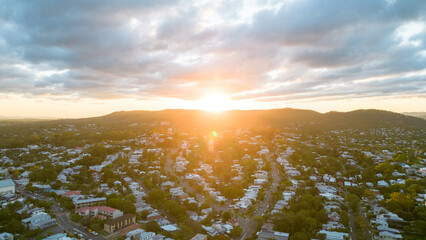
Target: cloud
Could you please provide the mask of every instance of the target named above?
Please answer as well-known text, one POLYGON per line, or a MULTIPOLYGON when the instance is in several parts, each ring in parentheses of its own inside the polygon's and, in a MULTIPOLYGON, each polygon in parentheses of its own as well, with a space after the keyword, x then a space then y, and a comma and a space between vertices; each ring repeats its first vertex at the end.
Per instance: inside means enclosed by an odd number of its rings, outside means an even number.
POLYGON ((0 94, 12 93, 30 96, 54 96, 71 99, 84 98, 110 99, 121 98, 167 98, 196 99, 210 91, 222 91, 238 99, 254 98, 264 101, 287 99, 313 99, 327 97, 343 97, 390 96, 396 95, 426 97, 426 54, 426 1, 370 1, 366 0, 334 1, 198 1, 111 1, 107 4, 103 1, 39 1, 35 2, 7 0, 0 8, 0 94), (406 30, 401 37, 401 27, 406 30))

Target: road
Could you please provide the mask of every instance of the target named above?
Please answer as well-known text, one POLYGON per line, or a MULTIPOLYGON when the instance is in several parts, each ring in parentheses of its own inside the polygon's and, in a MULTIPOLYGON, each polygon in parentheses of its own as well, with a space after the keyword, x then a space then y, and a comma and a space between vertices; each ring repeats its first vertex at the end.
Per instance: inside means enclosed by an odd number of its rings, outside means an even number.
MULTIPOLYGON (((242 240, 251 235, 256 229, 257 225, 257 221, 252 219, 256 216, 262 216, 268 209, 272 199, 272 193, 276 191, 277 187, 279 186, 280 178, 279 171, 277 167, 277 163, 270 158, 274 154, 269 154, 267 158, 271 165, 271 172, 273 181, 269 189, 265 189, 265 197, 263 201, 257 206, 256 210, 253 215, 246 219, 239 217, 238 221, 240 226, 242 227, 242 234, 237 238, 242 240)), ((191 187, 186 181, 187 180, 182 179, 181 184, 188 192, 192 192, 196 194, 197 201, 204 202, 204 197, 191 187)), ((165 165, 165 170, 170 173, 172 170, 173 159, 170 157, 177 151, 175 150, 168 154, 167 159, 165 165)), ((214 206, 214 210, 221 210, 225 211, 229 209, 229 203, 225 206, 214 206)))
POLYGON ((356 236, 355 230, 356 230, 355 226, 354 215, 352 210, 349 206, 348 212, 349 218, 349 224, 350 230, 351 240, 355 240, 357 239, 356 236))
POLYGON ((280 181, 280 177, 276 162, 271 160, 270 154, 267 160, 271 163, 271 167, 272 171, 271 170, 273 180, 270 188, 265 190, 266 194, 264 199, 259 205, 253 215, 249 218, 244 220, 241 217, 239 223, 243 230, 241 236, 236 239, 240 239, 242 240, 250 236, 257 230, 257 221, 253 219, 254 217, 258 216, 262 216, 268 209, 272 199, 272 193, 276 191, 280 181))
MULTIPOLYGON (((88 239, 105 240, 106 238, 100 235, 96 236, 90 233, 84 229, 84 227, 78 225, 72 222, 69 218, 69 213, 68 213, 62 209, 58 202, 51 198, 38 194, 30 192, 25 191, 23 186, 18 186, 17 189, 23 195, 27 197, 43 200, 44 201, 53 202, 51 209, 54 213, 56 217, 59 226, 57 227, 63 230, 62 232, 66 231, 71 232, 75 234, 81 234, 84 239, 88 239)), ((56 232, 58 231, 53 231, 56 232)))

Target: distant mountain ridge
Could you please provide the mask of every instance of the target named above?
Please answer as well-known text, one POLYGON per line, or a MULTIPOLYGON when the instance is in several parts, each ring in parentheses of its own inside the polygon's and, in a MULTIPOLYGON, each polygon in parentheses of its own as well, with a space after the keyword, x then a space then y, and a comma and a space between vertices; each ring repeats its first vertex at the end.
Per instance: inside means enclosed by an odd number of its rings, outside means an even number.
POLYGON ((404 112, 403 114, 410 116, 416 117, 424 119, 426 119, 426 112, 404 112))
POLYGON ((88 118, 50 121, 48 122, 58 122, 79 124, 80 123, 91 123, 103 125, 125 126, 135 123, 148 123, 156 121, 168 121, 175 125, 186 128, 209 127, 246 127, 269 126, 277 127, 296 126, 315 126, 326 129, 335 128, 370 128, 393 127, 417 127, 426 128, 426 120, 415 117, 387 111, 370 109, 366 110, 357 110, 349 112, 329 112, 324 114, 310 110, 286 108, 282 109, 260 110, 232 110, 223 112, 215 113, 197 110, 170 109, 159 111, 126 111, 114 112, 104 116, 88 118))

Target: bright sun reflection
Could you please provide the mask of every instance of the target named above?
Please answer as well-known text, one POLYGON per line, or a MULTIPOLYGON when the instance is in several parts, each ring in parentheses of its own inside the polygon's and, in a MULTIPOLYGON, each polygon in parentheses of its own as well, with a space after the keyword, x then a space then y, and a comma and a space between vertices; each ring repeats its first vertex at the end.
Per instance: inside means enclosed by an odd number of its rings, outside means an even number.
POLYGON ((199 101, 199 109, 206 110, 206 111, 219 112, 223 111, 228 110, 231 108, 231 102, 227 96, 220 93, 212 93, 207 95, 199 101))

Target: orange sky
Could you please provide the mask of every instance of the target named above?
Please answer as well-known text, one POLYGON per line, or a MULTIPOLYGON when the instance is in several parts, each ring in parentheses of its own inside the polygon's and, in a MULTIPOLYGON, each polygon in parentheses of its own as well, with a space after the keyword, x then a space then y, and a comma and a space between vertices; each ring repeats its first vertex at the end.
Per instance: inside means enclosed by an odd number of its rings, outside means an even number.
POLYGON ((84 117, 101 115, 120 110, 158 110, 172 108, 197 108, 216 111, 231 109, 264 109, 290 107, 316 110, 322 112, 373 108, 399 112, 426 111, 426 1, 384 0, 309 1, 271 0, 129 1, 113 0, 106 3, 102 1, 33 1, 3 0, 0 10, 0 116, 33 117, 84 117))
MULTIPOLYGON (((205 108, 203 106, 204 100, 198 101, 188 101, 172 99, 139 100, 133 99, 107 100, 81 100, 71 101, 59 100, 33 99, 18 97, 0 98, 0 112, 2 117, 25 117, 48 118, 74 118, 98 116, 108 114, 115 111, 128 110, 160 110, 170 108, 186 108, 190 109, 199 108, 212 110, 212 104, 207 104, 205 108)), ((426 100, 419 98, 391 98, 385 99, 367 98, 365 99, 335 100, 323 101, 275 102, 235 101, 230 105, 235 109, 258 109, 281 108, 289 107, 294 108, 309 109, 321 112, 334 111, 349 111, 359 109, 372 108, 400 112, 426 111, 426 100)), ((227 105, 219 105, 218 108, 229 109, 228 102, 223 102, 227 105)))

